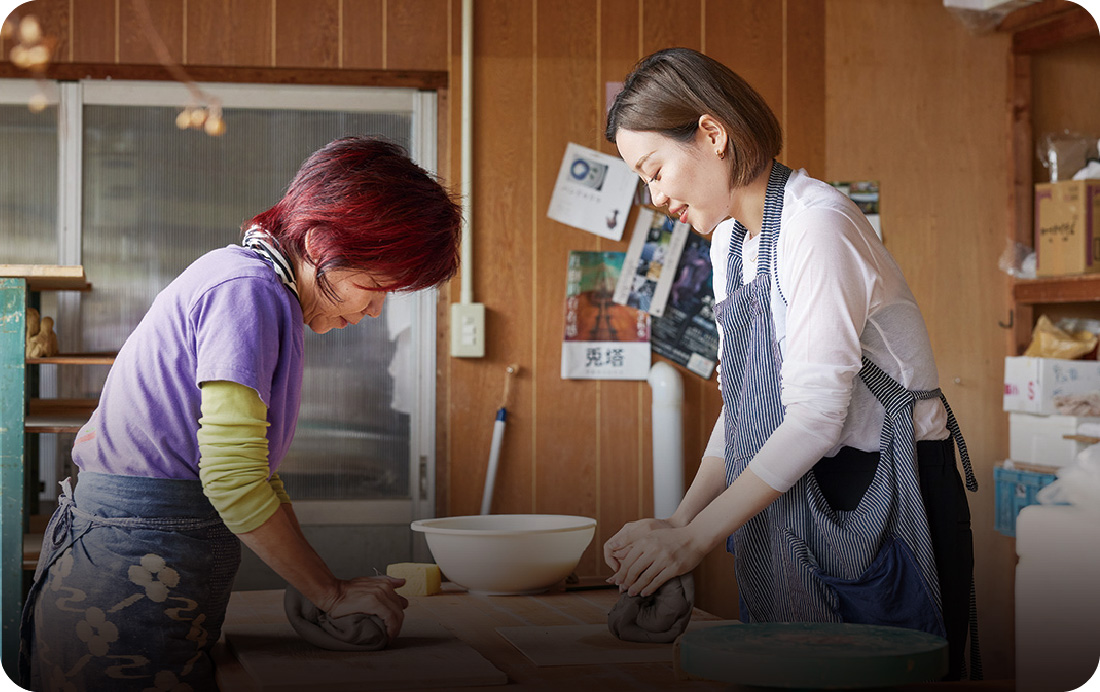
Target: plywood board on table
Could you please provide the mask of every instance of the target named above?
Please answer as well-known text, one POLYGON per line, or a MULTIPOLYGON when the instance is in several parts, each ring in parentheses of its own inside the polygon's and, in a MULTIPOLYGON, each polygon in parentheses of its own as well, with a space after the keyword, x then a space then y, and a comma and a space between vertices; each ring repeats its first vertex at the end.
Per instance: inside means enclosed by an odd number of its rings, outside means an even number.
POLYGON ((282 598, 268 600, 274 604, 253 622, 227 618, 224 632, 226 644, 249 676, 256 689, 262 692, 285 692, 309 689, 331 692, 357 692, 361 690, 440 689, 507 684, 508 677, 474 649, 459 639, 427 612, 413 604, 406 611, 401 636, 387 648, 379 651, 361 652, 327 651, 307 643, 298 636, 278 607, 282 598))
MULTIPOLYGON (((646 643, 623 641, 613 635, 606 624, 586 624, 541 627, 529 626, 497 627, 496 631, 537 666, 592 665, 615 663, 634 663, 673 662, 673 643, 646 643)), ((719 625, 738 624, 736 620, 706 620, 689 623, 688 631, 719 625)))

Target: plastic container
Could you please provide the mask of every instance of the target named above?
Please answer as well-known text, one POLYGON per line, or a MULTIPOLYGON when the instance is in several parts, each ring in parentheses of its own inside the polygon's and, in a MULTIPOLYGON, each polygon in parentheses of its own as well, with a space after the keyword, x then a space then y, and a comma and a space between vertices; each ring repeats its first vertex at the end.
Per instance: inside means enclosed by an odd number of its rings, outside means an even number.
POLYGON ((1017 467, 1009 468, 997 465, 994 469, 995 495, 995 529, 1002 534, 1008 536, 1016 536, 1016 519, 1021 509, 1030 505, 1038 504, 1036 497, 1039 490, 1055 480, 1056 476, 1052 469, 1048 471, 1037 468, 1030 469, 1017 467))

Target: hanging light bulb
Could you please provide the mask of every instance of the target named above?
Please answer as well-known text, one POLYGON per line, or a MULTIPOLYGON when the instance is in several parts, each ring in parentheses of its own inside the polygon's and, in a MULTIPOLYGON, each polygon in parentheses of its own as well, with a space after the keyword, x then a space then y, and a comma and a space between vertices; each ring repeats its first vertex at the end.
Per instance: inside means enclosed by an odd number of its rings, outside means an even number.
POLYGON ((19 22, 19 41, 25 45, 35 45, 42 41, 43 35, 40 25, 36 16, 32 15, 27 15, 19 22))
POLYGON ((211 136, 222 136, 226 131, 226 124, 220 113, 220 109, 216 111, 212 107, 211 112, 204 125, 205 132, 211 136))
POLYGON ((18 68, 38 73, 44 72, 48 66, 52 57, 53 48, 56 44, 56 39, 46 36, 36 16, 28 15, 19 20, 18 25, 6 20, 0 29, 0 38, 16 40, 9 53, 9 59, 18 68))
POLYGON ((205 108, 196 108, 191 111, 191 120, 190 127, 196 129, 201 129, 206 121, 207 117, 207 113, 205 108))
POLYGON ((177 116, 175 122, 177 127, 182 130, 186 130, 190 127, 191 119, 191 108, 186 106, 177 116))

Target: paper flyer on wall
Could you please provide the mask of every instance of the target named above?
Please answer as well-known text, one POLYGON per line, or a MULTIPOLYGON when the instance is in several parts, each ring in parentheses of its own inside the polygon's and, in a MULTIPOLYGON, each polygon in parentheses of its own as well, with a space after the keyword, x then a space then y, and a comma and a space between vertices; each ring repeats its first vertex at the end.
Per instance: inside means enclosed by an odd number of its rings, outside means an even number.
POLYGON ((830 184, 844 192, 864 213, 880 240, 882 239, 881 219, 879 209, 879 186, 878 181, 863 181, 845 182, 831 182, 830 184))
POLYGON ((718 333, 715 318, 709 241, 695 233, 689 233, 684 246, 665 308, 664 316, 651 318, 651 343, 653 352, 687 368, 705 379, 709 379, 716 365, 718 345, 718 333))
POLYGON ((677 265, 686 240, 690 233, 690 226, 651 209, 641 208, 638 213, 620 277, 614 295, 614 302, 645 311, 654 316, 663 315, 669 292, 676 274, 677 265))
POLYGON ((616 241, 621 240, 639 178, 622 159, 569 142, 566 149, 552 195, 548 215, 552 219, 616 241))
POLYGON ((647 380, 651 362, 650 335, 650 317, 646 312, 615 303, 612 298, 615 286, 622 269, 625 252, 572 251, 568 258, 565 324, 562 352, 561 379, 647 380))

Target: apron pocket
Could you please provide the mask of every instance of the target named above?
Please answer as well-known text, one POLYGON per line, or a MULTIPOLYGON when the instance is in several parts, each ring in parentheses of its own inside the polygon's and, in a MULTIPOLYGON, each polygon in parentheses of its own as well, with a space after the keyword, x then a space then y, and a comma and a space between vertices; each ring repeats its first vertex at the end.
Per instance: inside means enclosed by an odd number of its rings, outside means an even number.
POLYGON ((837 612, 843 622, 901 627, 919 630, 942 637, 946 636, 942 615, 922 577, 914 554, 905 544, 892 536, 888 536, 874 561, 860 577, 850 580, 833 577, 819 570, 816 577, 830 588, 836 596, 837 612))

